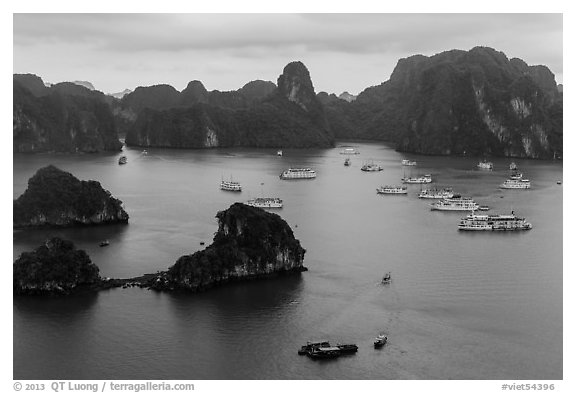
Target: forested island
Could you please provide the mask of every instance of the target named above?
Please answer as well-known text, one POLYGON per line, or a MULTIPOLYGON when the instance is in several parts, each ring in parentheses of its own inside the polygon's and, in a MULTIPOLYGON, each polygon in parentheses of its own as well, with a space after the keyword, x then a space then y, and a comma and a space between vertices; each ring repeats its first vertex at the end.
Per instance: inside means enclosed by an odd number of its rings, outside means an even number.
POLYGON ((305 251, 295 237, 289 225, 278 215, 239 203, 235 203, 227 209, 219 212, 216 216, 218 220, 218 229, 211 245, 193 254, 180 257, 168 270, 128 279, 106 278, 100 277, 98 267, 92 263, 85 251, 76 249, 71 242, 57 238, 48 240, 34 251, 23 253, 14 263, 13 290, 15 294, 28 295, 63 295, 86 291, 92 291, 124 286, 135 286, 162 291, 202 291, 211 287, 234 281, 268 278, 280 275, 298 273, 307 270, 303 265, 305 251))

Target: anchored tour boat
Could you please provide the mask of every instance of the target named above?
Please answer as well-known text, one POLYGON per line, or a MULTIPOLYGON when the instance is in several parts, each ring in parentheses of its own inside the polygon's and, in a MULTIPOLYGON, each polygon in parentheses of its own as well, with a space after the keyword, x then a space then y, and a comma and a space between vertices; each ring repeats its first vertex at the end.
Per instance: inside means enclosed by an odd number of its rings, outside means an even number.
POLYGON ((427 174, 422 176, 416 177, 404 177, 401 179, 403 183, 410 184, 424 184, 431 183, 432 179, 430 174, 427 174))
POLYGON ((387 185, 377 188, 376 190, 378 194, 394 194, 407 195, 407 187, 405 186, 392 186, 387 185))
POLYGON ((316 178, 316 172, 309 168, 289 168, 280 174, 280 179, 286 180, 297 179, 311 179, 316 178))
POLYGON ((479 206, 472 198, 457 196, 459 197, 455 197, 449 198, 444 199, 431 205, 431 210, 448 211, 473 211, 478 210, 479 206))
POLYGON ((531 184, 530 180, 526 179, 507 179, 505 182, 500 185, 500 188, 505 189, 527 189, 531 188, 531 184))
POLYGON ((220 185, 220 189, 226 191, 241 192, 242 190, 241 184, 239 182, 222 180, 220 185))
POLYGON ((487 170, 493 170, 494 166, 492 162, 489 162, 485 160, 480 162, 479 162, 477 166, 478 169, 487 170))
POLYGON ((451 198, 455 195, 452 190, 451 188, 444 188, 442 189, 425 189, 421 190, 418 196, 418 198, 427 199, 440 199, 451 198))
POLYGON ((339 153, 341 154, 352 155, 361 154, 358 151, 353 148, 346 148, 339 153))
POLYGON ((383 169, 381 166, 373 163, 368 163, 370 164, 364 164, 361 168, 362 171, 370 172, 371 171, 382 171, 383 169))
POLYGON ((281 208, 283 207, 283 203, 282 199, 278 198, 270 197, 258 197, 260 198, 255 198, 245 202, 246 205, 254 207, 265 208, 281 208))
POLYGON ((513 231, 528 230, 532 229, 532 225, 527 222, 525 218, 517 217, 513 211, 508 215, 477 215, 473 213, 460 220, 458 227, 459 230, 468 231, 513 231))
POLYGON ((407 159, 404 159, 401 161, 402 165, 407 166, 416 166, 417 164, 417 162, 416 161, 412 161, 407 159))

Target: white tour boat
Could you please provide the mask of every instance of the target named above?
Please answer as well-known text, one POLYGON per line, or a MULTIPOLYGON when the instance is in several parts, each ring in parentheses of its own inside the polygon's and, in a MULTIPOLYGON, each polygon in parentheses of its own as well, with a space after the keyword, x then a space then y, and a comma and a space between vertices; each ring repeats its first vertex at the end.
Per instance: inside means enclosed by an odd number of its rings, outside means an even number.
POLYGON ((295 179, 311 179, 316 178, 316 172, 310 168, 289 168, 280 174, 280 179, 288 180, 295 179))
POLYGON ((417 162, 415 161, 411 161, 407 159, 403 159, 401 163, 403 164, 401 165, 408 166, 416 166, 417 164, 417 162))
POLYGON ((382 171, 383 169, 381 166, 373 163, 368 163, 370 164, 364 164, 361 168, 362 171, 370 172, 371 171, 382 171))
POLYGON ((407 187, 405 186, 392 186, 387 185, 377 188, 376 190, 378 194, 394 194, 407 195, 407 187))
POLYGON ((242 189, 241 184, 238 182, 230 180, 231 181, 222 180, 220 185, 220 189, 226 191, 240 192, 242 189))
POLYGON ((531 184, 530 180, 526 179, 507 179, 505 182, 500 185, 500 188, 505 189, 527 189, 531 188, 531 184))
POLYGON ((416 177, 404 177, 401 179, 403 183, 410 184, 424 184, 431 183, 432 179, 430 174, 427 174, 422 176, 416 177))
POLYGON ((339 153, 341 154, 352 155, 361 154, 358 151, 353 148, 345 148, 339 153))
POLYGON ((489 162, 485 160, 483 161, 478 163, 477 168, 485 170, 493 170, 494 165, 493 164, 492 162, 489 162))
POLYGON ((445 188, 441 189, 425 189, 421 190, 418 196, 418 198, 427 199, 442 199, 451 198, 455 195, 454 194, 451 188, 445 188))
POLYGON ((508 215, 477 215, 473 213, 460 220, 458 227, 459 230, 468 231, 515 231, 532 229, 532 225, 523 218, 515 216, 513 211, 508 215))
POLYGON ((431 210, 448 211, 474 211, 478 210, 479 206, 472 198, 463 197, 459 197, 447 198, 435 203, 431 205, 431 210))
POLYGON ((282 199, 278 198, 270 197, 258 197, 260 198, 255 198, 245 202, 246 205, 254 207, 265 208, 281 208, 283 207, 283 203, 282 199))

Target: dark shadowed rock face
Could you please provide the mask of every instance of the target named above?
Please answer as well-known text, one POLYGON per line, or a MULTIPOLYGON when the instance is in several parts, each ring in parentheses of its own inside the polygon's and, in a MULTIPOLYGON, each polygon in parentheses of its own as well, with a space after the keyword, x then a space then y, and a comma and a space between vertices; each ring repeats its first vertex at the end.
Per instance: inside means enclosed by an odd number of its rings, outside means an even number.
POLYGON ((62 152, 94 152, 110 150, 120 150, 122 146, 118 139, 118 134, 113 114, 102 92, 92 91, 82 86, 67 82, 45 87, 41 79, 33 75, 21 75, 15 74, 13 78, 13 151, 24 153, 47 152, 53 151, 62 152))
POLYGON ((34 74, 13 74, 13 82, 19 83, 23 87, 29 90, 34 96, 39 97, 49 94, 50 89, 46 86, 41 78, 34 74))
POLYGON ((195 80, 188 83, 187 87, 180 93, 180 105, 188 106, 197 103, 207 103, 209 99, 208 98, 208 92, 202 83, 202 82, 195 80))
POLYGON ((15 294, 39 295, 54 294, 69 294, 83 287, 88 287, 100 283, 99 270, 92 262, 84 250, 76 250, 72 242, 56 238, 52 238, 32 252, 23 252, 13 265, 13 290, 15 294))
POLYGON ((352 102, 346 105, 330 102, 327 112, 330 124, 338 137, 354 137, 385 140, 396 142, 399 150, 425 154, 451 155, 488 155, 535 158, 550 158, 562 151, 562 127, 558 117, 562 112, 562 99, 557 89, 553 74, 545 66, 529 66, 520 59, 508 59, 504 53, 485 47, 476 47, 469 51, 451 50, 430 57, 419 55, 399 60, 389 80, 380 85, 366 89, 352 102))
POLYGON ((263 100, 266 97, 271 94, 276 90, 276 86, 273 82, 260 80, 256 80, 247 83, 238 91, 247 98, 251 102, 255 102, 263 100))
POLYGON ((212 244, 205 249, 194 254, 180 257, 167 273, 159 275, 157 281, 152 284, 153 288, 163 290, 180 289, 196 291, 229 281, 264 277, 276 274, 302 271, 306 270, 302 265, 305 251, 297 240, 288 224, 276 214, 268 213, 261 209, 250 207, 237 202, 228 209, 217 214, 219 227, 212 244))
POLYGON ((115 198, 96 181, 80 181, 71 174, 52 166, 48 166, 38 170, 36 174, 28 180, 28 189, 13 203, 13 228, 26 228, 54 226, 89 225, 120 223, 127 223, 129 217, 122 207, 122 202, 115 198))
POLYGON ((334 138, 328 125, 322 104, 316 97, 308 71, 302 63, 296 62, 288 65, 279 79, 283 84, 283 89, 278 89, 271 82, 254 81, 237 91, 224 92, 212 91, 205 95, 205 89, 199 81, 192 81, 182 94, 178 105, 166 110, 142 109, 127 133, 125 142, 129 145, 147 147, 195 148, 230 147, 246 146, 255 147, 329 147, 334 145, 334 138))

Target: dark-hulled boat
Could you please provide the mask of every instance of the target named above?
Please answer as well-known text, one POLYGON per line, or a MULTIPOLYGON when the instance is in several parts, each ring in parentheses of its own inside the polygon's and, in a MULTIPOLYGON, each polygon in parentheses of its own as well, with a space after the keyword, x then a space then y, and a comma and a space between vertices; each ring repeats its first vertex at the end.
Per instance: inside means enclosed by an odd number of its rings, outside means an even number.
POLYGON ((330 347, 330 343, 327 341, 308 341, 307 344, 302 346, 300 350, 298 350, 298 354, 301 355, 305 355, 310 353, 313 349, 323 347, 330 347))
POLYGON ((358 350, 358 346, 354 344, 343 344, 338 343, 336 346, 341 352, 343 354, 356 353, 358 350))
POLYGON ((335 358, 340 356, 342 352, 341 351, 338 347, 315 347, 317 348, 313 348, 309 353, 308 351, 308 356, 312 358, 313 359, 328 359, 335 358))

